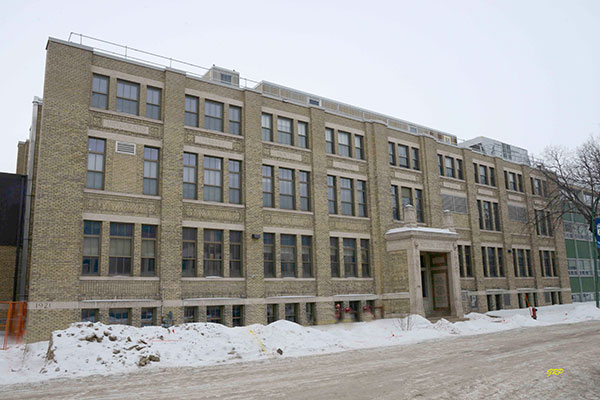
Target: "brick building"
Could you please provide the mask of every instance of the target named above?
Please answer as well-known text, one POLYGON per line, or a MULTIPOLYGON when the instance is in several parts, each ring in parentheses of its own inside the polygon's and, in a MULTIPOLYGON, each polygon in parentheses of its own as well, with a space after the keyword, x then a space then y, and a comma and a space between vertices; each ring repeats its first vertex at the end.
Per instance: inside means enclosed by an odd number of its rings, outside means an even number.
POLYGON ((348 314, 358 319, 365 305, 385 305, 386 316, 416 312, 429 316, 449 315, 462 316, 463 312, 523 306, 525 292, 538 304, 571 301, 563 231, 552 231, 539 211, 537 228, 525 221, 543 207, 545 182, 526 162, 516 163, 469 146, 458 146, 456 136, 267 82, 247 85, 237 72, 214 67, 202 75, 113 55, 81 44, 49 38, 43 96, 31 134, 28 174, 32 180, 31 244, 26 263, 29 278, 27 340, 46 340, 50 332, 82 319, 139 325, 156 324, 168 317, 178 323, 190 321, 218 321, 230 325, 266 323, 283 317, 303 324, 335 322, 337 305, 357 312, 348 314))

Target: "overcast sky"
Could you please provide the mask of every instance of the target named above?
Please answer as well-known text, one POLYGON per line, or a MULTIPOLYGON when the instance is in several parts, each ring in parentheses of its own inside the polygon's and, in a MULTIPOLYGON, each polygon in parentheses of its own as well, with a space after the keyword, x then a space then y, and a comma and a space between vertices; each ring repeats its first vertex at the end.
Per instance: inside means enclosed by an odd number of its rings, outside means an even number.
POLYGON ((127 1, 65 2, 55 1, 16 1, 0 5, 0 75, 2 79, 0 102, 3 129, 0 141, 0 171, 15 172, 17 142, 28 137, 33 95, 42 96, 46 40, 50 36, 66 40, 72 31, 206 66, 214 64, 239 71, 242 76, 256 80, 266 80, 386 114, 457 135, 461 140, 483 135, 525 148, 537 155, 548 144, 575 145, 600 132, 600 0, 526 1, 325 1, 240 1, 140 2, 140 6, 127 1))

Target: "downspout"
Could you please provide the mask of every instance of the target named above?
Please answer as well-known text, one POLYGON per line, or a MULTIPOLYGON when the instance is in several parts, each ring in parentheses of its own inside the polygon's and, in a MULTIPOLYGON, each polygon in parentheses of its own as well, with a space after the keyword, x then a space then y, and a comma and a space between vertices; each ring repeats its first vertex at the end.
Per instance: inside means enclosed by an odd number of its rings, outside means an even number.
POLYGON ((31 209, 34 168, 34 163, 37 145, 38 123, 38 116, 40 107, 42 107, 42 99, 36 96, 33 101, 32 122, 30 130, 30 139, 27 170, 27 178, 25 204, 25 211, 23 225, 23 245, 21 253, 21 261, 19 267, 18 301, 27 301, 27 294, 26 290, 27 284, 28 266, 29 262, 30 236, 31 209))

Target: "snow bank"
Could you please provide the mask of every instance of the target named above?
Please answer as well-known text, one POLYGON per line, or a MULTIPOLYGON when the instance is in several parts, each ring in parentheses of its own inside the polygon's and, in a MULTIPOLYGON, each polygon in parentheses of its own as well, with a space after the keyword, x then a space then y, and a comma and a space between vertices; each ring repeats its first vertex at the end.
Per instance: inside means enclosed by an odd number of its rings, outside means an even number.
POLYGON ((420 316, 414 315, 401 319, 387 319, 368 322, 307 327, 281 320, 266 326, 258 325, 230 328, 218 324, 206 323, 183 324, 169 329, 158 327, 135 328, 130 326, 83 323, 74 323, 67 329, 54 332, 50 341, 12 347, 0 353, 0 384, 38 381, 54 378, 79 377, 96 374, 126 373, 142 369, 169 367, 192 367, 284 357, 323 354, 349 350, 407 344, 453 336, 482 334, 524 327, 537 327, 555 324, 600 320, 600 311, 591 303, 575 303, 577 304, 540 307, 537 320, 530 319, 528 309, 495 311, 484 314, 471 313, 465 316, 469 320, 452 323, 442 318, 434 324, 420 316))

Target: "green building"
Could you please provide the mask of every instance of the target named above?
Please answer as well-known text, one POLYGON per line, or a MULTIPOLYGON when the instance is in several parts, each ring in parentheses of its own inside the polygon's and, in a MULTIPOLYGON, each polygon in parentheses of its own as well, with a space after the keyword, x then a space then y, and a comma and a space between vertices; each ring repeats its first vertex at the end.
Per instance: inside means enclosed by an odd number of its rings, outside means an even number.
POLYGON ((569 213, 564 215, 564 227, 565 241, 568 263, 568 269, 571 285, 573 302, 594 301, 594 262, 598 262, 596 247, 593 235, 588 228, 589 224, 581 215, 573 213, 569 213))

